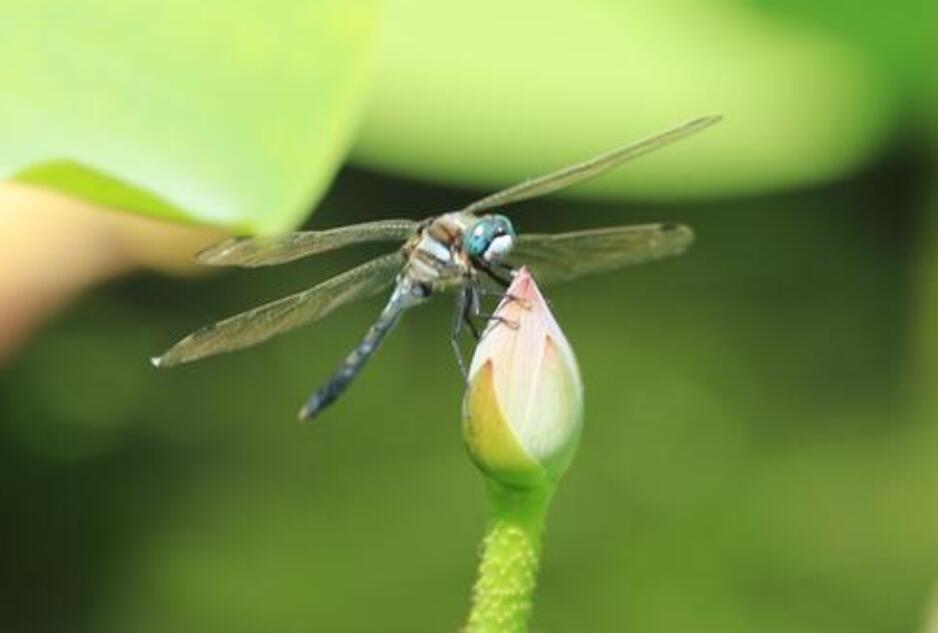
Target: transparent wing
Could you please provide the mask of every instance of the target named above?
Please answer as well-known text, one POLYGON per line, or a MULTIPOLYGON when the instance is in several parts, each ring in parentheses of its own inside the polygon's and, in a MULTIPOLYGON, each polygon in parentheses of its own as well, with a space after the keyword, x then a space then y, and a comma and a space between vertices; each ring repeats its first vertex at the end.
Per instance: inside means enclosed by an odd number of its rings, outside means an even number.
POLYGON ((628 161, 684 138, 716 123, 721 120, 721 116, 715 115, 694 119, 670 129, 622 147, 609 151, 584 162, 567 167, 543 176, 531 179, 480 199, 465 207, 462 211, 473 213, 519 201, 545 195, 596 177, 628 161))
POLYGON ((405 240, 415 232, 418 222, 406 219, 392 219, 356 224, 327 230, 295 232, 279 236, 252 238, 231 238, 196 254, 197 261, 204 264, 218 266, 231 265, 245 267, 256 267, 279 264, 315 254, 362 242, 405 240))
POLYGON ((258 307, 197 330, 181 340, 160 357, 151 360, 156 367, 170 366, 197 360, 205 357, 254 345, 279 334, 321 318, 346 303, 376 294, 390 285, 403 264, 403 259, 398 251, 366 262, 312 288, 258 307))
POLYGON ((571 280, 584 275, 611 270, 682 253, 693 240, 693 232, 689 227, 675 224, 655 224, 635 226, 616 227, 559 234, 538 234, 520 235, 506 263, 514 267, 525 264, 539 283, 547 283, 571 280))

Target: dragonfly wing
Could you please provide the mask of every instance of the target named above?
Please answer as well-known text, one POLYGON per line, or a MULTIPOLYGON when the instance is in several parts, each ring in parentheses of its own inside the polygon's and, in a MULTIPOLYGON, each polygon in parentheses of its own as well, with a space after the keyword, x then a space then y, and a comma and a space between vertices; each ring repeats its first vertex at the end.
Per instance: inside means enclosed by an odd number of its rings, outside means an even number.
POLYGON ((532 234, 519 236, 507 262, 511 266, 527 266, 539 283, 547 283, 571 280, 588 274, 613 270, 627 266, 683 253, 693 240, 693 232, 689 227, 675 224, 654 224, 636 226, 616 227, 559 234, 532 234))
POLYGON ((465 207, 462 211, 473 213, 548 194, 594 178, 633 159, 684 138, 718 122, 722 117, 714 115, 694 119, 667 130, 622 147, 617 148, 585 161, 536 178, 531 179, 480 199, 465 207))
POLYGON ((352 244, 377 241, 407 240, 416 230, 419 223, 406 219, 392 219, 356 224, 327 230, 294 232, 278 236, 249 238, 231 238, 198 253, 195 259, 202 264, 217 266, 231 265, 245 267, 257 267, 279 264, 315 254, 341 248, 352 244))
POLYGON ((377 294, 392 283, 403 264, 403 257, 398 251, 372 260, 325 281, 312 288, 263 305, 198 330, 179 341, 163 355, 152 360, 153 365, 160 367, 180 364, 254 345, 279 334, 319 319, 346 303, 377 294))

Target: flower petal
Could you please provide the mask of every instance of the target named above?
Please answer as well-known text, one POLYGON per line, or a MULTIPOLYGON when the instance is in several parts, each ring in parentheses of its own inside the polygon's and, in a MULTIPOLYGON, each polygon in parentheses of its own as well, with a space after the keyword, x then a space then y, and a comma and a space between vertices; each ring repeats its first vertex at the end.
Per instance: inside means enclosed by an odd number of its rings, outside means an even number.
MULTIPOLYGON (((501 464, 506 460, 494 447, 504 448, 505 436, 510 436, 519 450, 553 477, 559 476, 569 463, 580 434, 582 403, 582 383, 573 351, 528 271, 520 269, 477 348, 470 369, 470 389, 467 394, 465 411, 467 442, 475 460, 488 465, 482 468, 491 474, 493 464, 501 464)), ((517 481, 519 473, 504 467, 505 477, 517 481)))

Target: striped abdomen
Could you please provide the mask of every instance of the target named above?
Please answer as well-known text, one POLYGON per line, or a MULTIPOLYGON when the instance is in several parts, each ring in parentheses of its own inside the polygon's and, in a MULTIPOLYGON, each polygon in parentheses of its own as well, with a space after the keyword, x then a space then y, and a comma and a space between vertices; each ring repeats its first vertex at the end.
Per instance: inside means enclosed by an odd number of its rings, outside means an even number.
POLYGON ((299 413, 301 419, 312 419, 336 400, 345 391, 399 320, 405 310, 422 301, 424 297, 421 288, 409 283, 405 280, 400 280, 388 302, 375 322, 355 349, 346 357, 341 365, 326 384, 313 393, 299 413))

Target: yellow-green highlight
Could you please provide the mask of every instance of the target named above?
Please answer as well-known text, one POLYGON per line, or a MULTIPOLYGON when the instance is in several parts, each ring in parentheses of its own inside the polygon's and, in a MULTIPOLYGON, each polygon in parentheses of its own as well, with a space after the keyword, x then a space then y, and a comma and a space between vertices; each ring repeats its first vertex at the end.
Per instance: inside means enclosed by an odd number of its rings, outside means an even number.
POLYGON ((478 467, 489 476, 507 484, 523 487, 536 487, 548 483, 548 473, 524 451, 502 414, 494 384, 494 370, 491 360, 484 364, 470 383, 466 398, 465 413, 463 423, 464 439, 470 455, 478 467))

